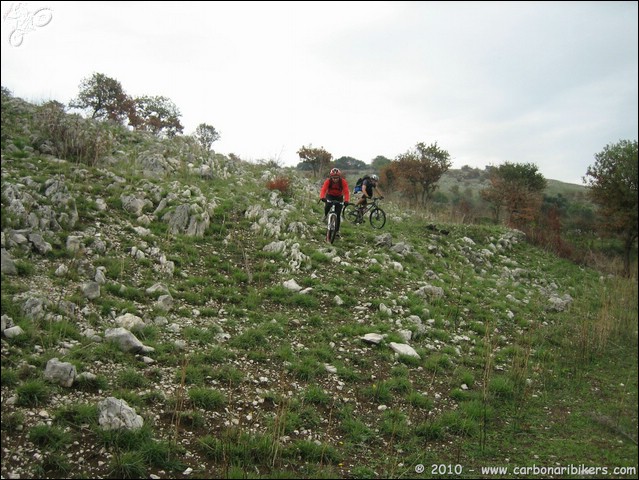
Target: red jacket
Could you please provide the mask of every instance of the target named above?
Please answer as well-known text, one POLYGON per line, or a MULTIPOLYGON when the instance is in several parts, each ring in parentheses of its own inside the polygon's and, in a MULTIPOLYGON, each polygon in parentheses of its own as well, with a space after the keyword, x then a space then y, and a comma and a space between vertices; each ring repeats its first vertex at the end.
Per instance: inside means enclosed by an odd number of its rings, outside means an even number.
POLYGON ((327 194, 331 196, 336 197, 344 196, 344 201, 349 203, 350 199, 350 195, 349 188, 347 181, 342 177, 339 182, 333 182, 329 177, 324 183, 321 189, 320 194, 320 198, 326 198, 327 194))

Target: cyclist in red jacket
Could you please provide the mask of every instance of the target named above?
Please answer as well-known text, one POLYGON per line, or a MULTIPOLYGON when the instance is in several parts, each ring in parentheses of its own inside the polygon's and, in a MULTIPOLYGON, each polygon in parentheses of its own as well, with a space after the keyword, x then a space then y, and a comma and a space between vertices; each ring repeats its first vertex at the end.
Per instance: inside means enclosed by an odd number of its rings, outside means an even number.
MULTIPOLYGON (((330 210, 331 206, 327 201, 344 202, 344 206, 348 204, 350 200, 350 193, 348 184, 345 178, 342 177, 341 172, 338 168, 332 168, 329 174, 329 178, 323 183, 320 193, 320 200, 326 203, 324 221, 330 210)), ((336 228, 337 236, 339 236, 341 213, 343 206, 342 204, 335 204, 335 212, 337 216, 336 228)))

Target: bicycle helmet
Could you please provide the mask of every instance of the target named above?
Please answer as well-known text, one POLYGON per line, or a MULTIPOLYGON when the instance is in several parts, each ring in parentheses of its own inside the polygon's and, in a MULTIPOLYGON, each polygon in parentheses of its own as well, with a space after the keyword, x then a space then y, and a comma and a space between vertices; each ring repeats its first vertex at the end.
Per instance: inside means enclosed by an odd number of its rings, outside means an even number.
POLYGON ((371 174, 371 179, 377 182, 379 179, 378 175, 374 174, 372 176, 371 174))
POLYGON ((334 177, 341 177, 341 171, 337 168, 332 168, 330 171, 329 176, 334 177))

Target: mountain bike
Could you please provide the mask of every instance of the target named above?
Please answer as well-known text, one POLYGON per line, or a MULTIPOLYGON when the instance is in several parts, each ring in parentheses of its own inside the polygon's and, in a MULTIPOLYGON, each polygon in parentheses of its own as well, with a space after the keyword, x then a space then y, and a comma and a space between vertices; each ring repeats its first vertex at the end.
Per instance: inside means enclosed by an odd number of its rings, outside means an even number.
POLYGON ((328 200, 327 198, 326 203, 331 205, 329 212, 327 215, 327 226, 326 241, 331 244, 334 242, 337 232, 337 214, 335 210, 336 205, 344 205, 344 202, 328 200))
POLYGON ((376 229, 380 229, 384 227, 386 220, 386 213, 379 207, 378 203, 381 198, 377 197, 372 199, 372 202, 367 204, 366 206, 358 206, 352 203, 344 208, 344 217, 350 222, 356 224, 363 223, 365 215, 369 213, 369 221, 372 227, 376 229))

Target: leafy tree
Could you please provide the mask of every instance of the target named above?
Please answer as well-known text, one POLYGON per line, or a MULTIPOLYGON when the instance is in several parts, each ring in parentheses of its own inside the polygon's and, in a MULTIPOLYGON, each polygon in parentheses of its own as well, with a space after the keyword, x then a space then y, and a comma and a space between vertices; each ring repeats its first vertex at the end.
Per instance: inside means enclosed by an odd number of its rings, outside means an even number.
POLYGON ((367 167, 366 163, 360 160, 358 160, 352 157, 344 156, 334 161, 334 166, 344 170, 360 170, 367 167))
POLYGON ((542 202, 542 193, 547 184, 545 178, 537 171, 538 167, 534 164, 516 164, 508 162, 490 170, 490 186, 480 192, 481 197, 492 205, 494 220, 498 222, 502 208, 506 209, 509 225, 518 226, 532 222, 538 215, 542 202))
POLYGON ((413 171, 416 170, 416 161, 410 161, 406 159, 393 161, 384 167, 380 173, 382 183, 387 191, 396 190, 409 199, 412 202, 416 204, 418 197, 417 179, 413 171))
POLYGON ((311 167, 310 163, 304 162, 300 162, 296 165, 296 169, 300 171, 312 171, 312 165, 311 167))
POLYGON ((481 178, 482 172, 479 168, 473 168, 468 165, 465 165, 460 168, 462 175, 460 176, 464 179, 476 179, 481 178))
POLYGON ((317 176, 321 172, 327 170, 331 160, 332 160, 332 155, 323 148, 313 148, 309 145, 308 147, 304 146, 300 148, 297 152, 298 155, 302 161, 302 163, 310 165, 313 172, 313 176, 317 176))
POLYGON ((503 197, 503 192, 500 187, 503 181, 499 175, 497 175, 495 169, 494 172, 489 178, 490 182, 490 186, 480 191, 480 197, 489 204, 493 220, 496 224, 499 223, 502 208, 504 205, 505 201, 503 197))
POLYGON ((381 183, 384 185, 384 189, 387 191, 399 190, 398 186, 400 179, 400 175, 398 175, 398 166, 395 161, 385 165, 380 171, 380 177, 381 183))
POLYGON ((220 135, 213 126, 203 123, 201 123, 196 129, 195 135, 197 139, 205 150, 209 151, 211 147, 214 142, 220 139, 220 135))
POLYGON ((122 123, 125 119, 134 115, 135 111, 134 104, 132 100, 124 91, 120 82, 101 73, 95 73, 90 77, 86 78, 81 82, 78 97, 72 100, 69 105, 71 107, 89 111, 92 119, 106 119, 122 123))
POLYGON ((624 241, 624 274, 629 277, 630 271, 630 256, 633 245, 638 235, 638 146, 637 141, 621 140, 617 143, 605 146, 604 150, 595 155, 595 164, 588 167, 584 181, 589 188, 589 195, 593 202, 599 206, 601 214, 600 220, 605 232, 618 236, 624 241))
POLYGON ((594 209, 591 206, 576 202, 572 202, 567 207, 565 216, 566 220, 566 229, 572 230, 578 232, 586 232, 590 234, 594 232, 595 228, 595 221, 596 217, 594 209))
POLYGON ((135 105, 136 117, 140 120, 135 129, 149 131, 156 135, 163 133, 170 137, 182 132, 183 128, 179 120, 181 114, 175 104, 169 98, 162 96, 144 96, 135 99, 135 105))
POLYGON ((393 176, 393 183, 413 200, 418 201, 423 205, 431 199, 437 187, 437 183, 443 174, 448 171, 451 165, 449 152, 439 148, 436 142, 428 146, 420 141, 414 149, 400 155, 385 168, 391 170, 386 172, 386 178, 393 176))
POLYGON ((373 159, 371 163, 373 168, 379 171, 381 171, 382 168, 391 163, 391 160, 383 156, 379 155, 373 159))

